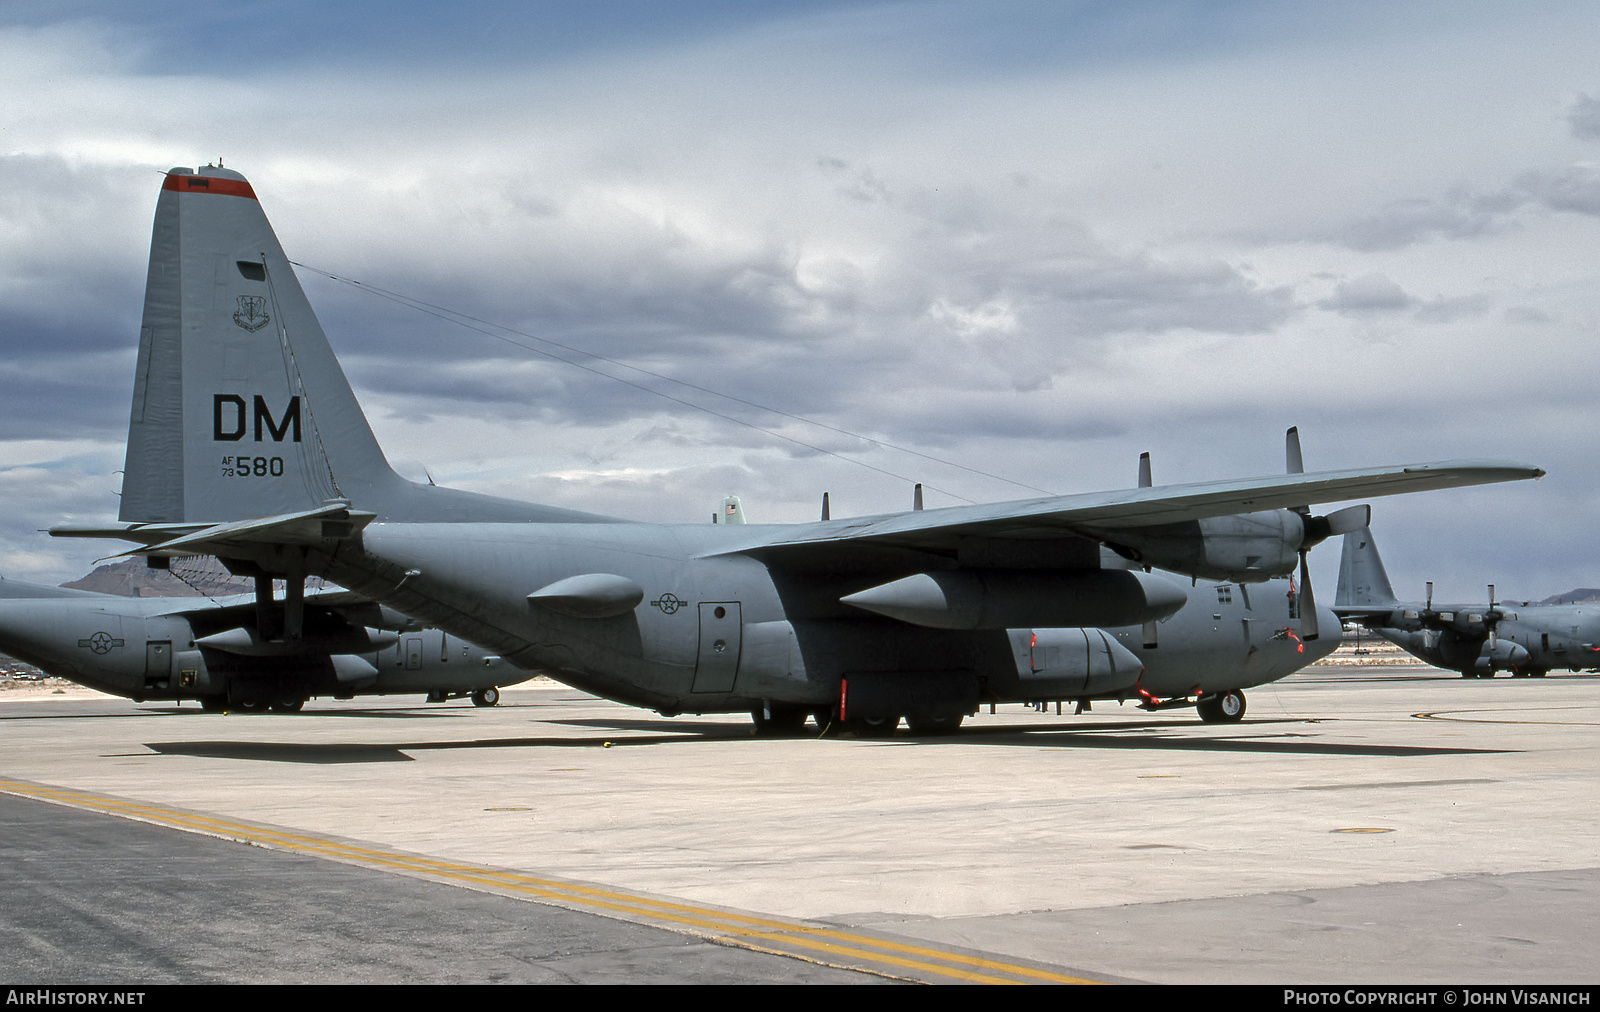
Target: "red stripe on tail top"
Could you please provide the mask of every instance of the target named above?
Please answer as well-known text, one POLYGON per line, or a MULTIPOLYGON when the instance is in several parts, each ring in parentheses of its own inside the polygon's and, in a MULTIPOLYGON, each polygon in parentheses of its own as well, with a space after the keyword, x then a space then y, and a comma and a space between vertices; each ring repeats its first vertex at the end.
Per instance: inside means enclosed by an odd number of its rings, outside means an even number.
POLYGON ((254 200, 258 198, 247 181, 214 176, 168 174, 165 178, 162 189, 180 192, 197 192, 244 197, 254 200))

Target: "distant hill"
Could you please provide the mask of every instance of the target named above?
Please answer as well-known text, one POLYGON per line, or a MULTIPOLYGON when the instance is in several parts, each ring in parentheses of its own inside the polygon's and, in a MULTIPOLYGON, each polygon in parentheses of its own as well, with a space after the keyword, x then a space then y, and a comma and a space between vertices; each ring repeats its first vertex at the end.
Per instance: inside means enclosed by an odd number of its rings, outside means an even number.
POLYGON ((224 595, 250 592, 252 588, 249 582, 231 577, 226 571, 187 574, 200 589, 181 580, 168 571, 148 568, 143 559, 131 559, 98 567, 83 579, 62 584, 63 587, 131 597, 199 597, 203 593, 224 595))
POLYGON ((1590 588, 1580 588, 1568 592, 1550 597, 1536 603, 1539 604, 1571 604, 1593 602, 1600 602, 1600 589, 1590 588))

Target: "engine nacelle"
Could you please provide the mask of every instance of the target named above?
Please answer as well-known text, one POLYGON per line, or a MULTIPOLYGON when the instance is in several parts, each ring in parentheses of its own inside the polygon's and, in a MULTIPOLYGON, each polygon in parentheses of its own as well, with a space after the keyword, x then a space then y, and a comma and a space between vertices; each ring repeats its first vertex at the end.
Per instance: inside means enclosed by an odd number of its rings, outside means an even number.
POLYGON ((1307 539, 1305 520, 1291 510, 1273 510, 1224 516, 1159 526, 1122 529, 1107 527, 1094 532, 1117 551, 1143 564, 1212 580, 1239 582, 1260 582, 1294 573, 1298 563, 1298 552, 1307 539))

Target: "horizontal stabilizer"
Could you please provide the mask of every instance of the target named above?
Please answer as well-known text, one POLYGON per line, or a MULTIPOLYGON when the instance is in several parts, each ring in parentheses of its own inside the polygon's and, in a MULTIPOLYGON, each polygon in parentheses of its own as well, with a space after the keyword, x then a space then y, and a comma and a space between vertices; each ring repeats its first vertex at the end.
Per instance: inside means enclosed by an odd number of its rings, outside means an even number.
POLYGON ((350 509, 346 503, 336 503, 317 509, 271 517, 210 526, 194 533, 155 543, 123 553, 120 557, 139 556, 162 556, 173 557, 203 555, 230 556, 230 547, 272 545, 317 545, 352 537, 374 519, 374 514, 350 509))
POLYGON ((197 532, 211 526, 206 524, 184 523, 142 524, 130 523, 84 525, 72 524, 55 525, 47 530, 52 537, 125 540, 145 544, 152 544, 197 532))

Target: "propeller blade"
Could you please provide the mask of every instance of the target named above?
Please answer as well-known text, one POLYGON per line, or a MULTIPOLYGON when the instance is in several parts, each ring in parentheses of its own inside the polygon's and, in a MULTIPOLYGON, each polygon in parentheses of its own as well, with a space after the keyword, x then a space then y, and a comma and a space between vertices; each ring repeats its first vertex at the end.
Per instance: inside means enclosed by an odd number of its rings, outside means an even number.
POLYGON ((1303 458, 1297 425, 1289 428, 1286 433, 1286 474, 1304 474, 1303 458))
MULTIPOLYGON (((1285 445, 1286 473, 1291 475, 1304 473, 1303 459, 1297 425, 1287 429, 1285 445)), ((1311 519, 1311 512, 1309 506, 1300 505, 1288 507, 1291 511, 1299 514, 1307 519, 1311 519)))
POLYGON ((1312 586, 1309 576, 1306 551, 1300 551, 1300 560, 1299 613, 1302 629, 1301 640, 1309 641, 1318 639, 1320 630, 1312 586))
POLYGON ((1338 510, 1325 516, 1303 516, 1304 533, 1300 548, 1302 552, 1315 546, 1332 536, 1355 532, 1370 525, 1371 515, 1371 505, 1359 505, 1338 510))
POLYGON ((1344 508, 1334 512, 1325 517, 1329 525, 1331 535, 1341 535, 1354 532, 1371 525, 1371 506, 1366 504, 1344 508))
POLYGON ((1495 586, 1491 583, 1488 587, 1488 598, 1489 606, 1484 617, 1488 630, 1488 641, 1491 651, 1497 646, 1497 637, 1496 630, 1499 620, 1502 616, 1495 610, 1495 586))

